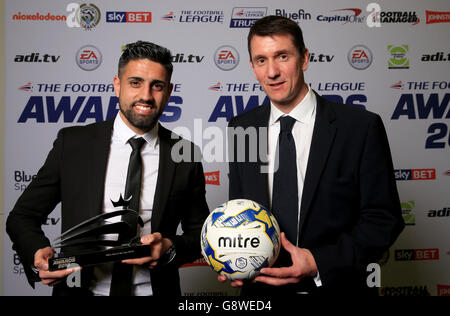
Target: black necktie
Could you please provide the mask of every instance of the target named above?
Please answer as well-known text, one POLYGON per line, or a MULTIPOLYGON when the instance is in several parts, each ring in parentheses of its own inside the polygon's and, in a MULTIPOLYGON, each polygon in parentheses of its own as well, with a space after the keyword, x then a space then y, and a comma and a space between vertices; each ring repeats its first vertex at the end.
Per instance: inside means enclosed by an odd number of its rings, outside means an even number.
MULTIPOLYGON (((125 190, 125 200, 127 200, 131 197, 129 208, 139 213, 142 171, 142 160, 140 151, 143 145, 146 141, 142 138, 133 138, 128 141, 132 148, 132 151, 129 162, 125 190)), ((133 269, 133 265, 123 264, 120 262, 115 262, 113 268, 110 292, 110 296, 127 296, 131 295, 133 269)), ((131 229, 129 234, 119 234, 119 240, 125 241, 129 241, 137 235, 137 227, 138 225, 136 216, 128 216, 124 215, 121 219, 130 225, 131 229)))
POLYGON ((288 240, 295 245, 297 244, 298 216, 298 191, 297 174, 296 155, 295 142, 291 131, 296 120, 288 116, 280 117, 280 132, 278 140, 277 152, 278 162, 274 165, 279 167, 274 174, 273 187, 272 208, 274 215, 280 226, 281 231, 284 231, 288 240))

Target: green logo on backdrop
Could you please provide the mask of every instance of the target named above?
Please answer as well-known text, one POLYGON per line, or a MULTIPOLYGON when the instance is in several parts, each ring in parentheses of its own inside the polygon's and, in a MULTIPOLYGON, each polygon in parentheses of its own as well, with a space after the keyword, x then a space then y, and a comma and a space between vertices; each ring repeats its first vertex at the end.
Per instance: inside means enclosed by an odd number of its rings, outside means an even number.
POLYGON ((416 221, 415 215, 411 213, 412 211, 415 207, 415 202, 411 200, 411 201, 401 203, 402 212, 403 220, 404 218, 405 225, 415 225, 416 221))
POLYGON ((407 56, 409 49, 408 45, 402 45, 396 46, 392 45, 388 45, 388 50, 391 55, 391 56, 388 61, 388 65, 389 69, 409 69, 410 64, 409 63, 409 59, 407 56))

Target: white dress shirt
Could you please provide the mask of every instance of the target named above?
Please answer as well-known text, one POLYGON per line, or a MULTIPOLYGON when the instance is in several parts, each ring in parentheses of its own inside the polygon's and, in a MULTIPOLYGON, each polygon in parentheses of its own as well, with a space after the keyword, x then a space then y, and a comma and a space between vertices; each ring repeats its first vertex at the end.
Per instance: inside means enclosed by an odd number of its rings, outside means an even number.
MULTIPOLYGON (((280 131, 280 124, 279 119, 283 116, 288 115, 296 120, 292 129, 292 134, 295 142, 296 154, 298 197, 299 204, 297 222, 300 223, 300 214, 302 195, 304 183, 312 139, 316 116, 316 105, 317 103, 315 94, 307 83, 308 92, 298 105, 288 114, 282 112, 271 103, 271 109, 268 128, 268 169, 269 203, 272 204, 274 174, 275 168, 275 158, 278 139, 280 131)), ((314 280, 317 286, 321 286, 320 278, 318 274, 314 280)), ((296 246, 298 246, 298 237, 299 231, 297 231, 297 242, 296 246)))
MULTIPOLYGON (((116 201, 119 199, 120 195, 124 196, 125 187, 130 156, 132 149, 127 140, 136 137, 143 137, 146 141, 141 149, 142 165, 142 177, 140 203, 140 215, 144 222, 144 227, 138 231, 141 236, 151 233, 151 218, 158 173, 159 161, 159 150, 158 123, 152 130, 145 134, 141 135, 135 134, 124 122, 118 113, 114 123, 111 141, 109 157, 107 165, 105 183, 103 206, 103 212, 110 212, 120 209, 113 206, 111 200, 116 201)), ((93 283, 91 289, 95 295, 108 296, 110 291, 112 269, 113 263, 96 266, 94 273, 96 279, 93 283)), ((137 296, 147 296, 153 294, 151 283, 149 269, 143 266, 135 266, 134 272, 132 293, 137 296)), ((121 220, 113 218, 116 221, 121 220)))

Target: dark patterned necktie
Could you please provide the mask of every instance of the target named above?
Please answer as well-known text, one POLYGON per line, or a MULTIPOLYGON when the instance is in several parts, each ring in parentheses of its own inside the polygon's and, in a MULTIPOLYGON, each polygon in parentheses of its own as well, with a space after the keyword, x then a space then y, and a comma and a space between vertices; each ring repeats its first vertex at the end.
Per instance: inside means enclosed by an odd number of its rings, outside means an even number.
POLYGON ((280 226, 281 231, 284 231, 288 240, 295 245, 297 244, 298 216, 298 187, 297 176, 296 153, 295 142, 292 133, 292 128, 296 120, 288 116, 280 117, 280 132, 277 147, 277 158, 275 166, 279 166, 274 175, 273 185, 272 208, 273 212, 280 226))
MULTIPOLYGON (((133 138, 128 141, 132 148, 132 151, 129 162, 125 190, 125 200, 127 200, 131 197, 129 208, 139 213, 139 208, 142 174, 142 167, 141 148, 146 141, 142 138, 133 138)), ((134 265, 124 264, 120 262, 115 262, 113 268, 110 292, 110 296, 127 296, 131 295, 133 272, 134 265)), ((129 234, 120 234, 118 239, 124 242, 129 241, 137 235, 137 229, 138 225, 136 216, 131 216, 123 215, 122 221, 127 222, 131 228, 129 234)))

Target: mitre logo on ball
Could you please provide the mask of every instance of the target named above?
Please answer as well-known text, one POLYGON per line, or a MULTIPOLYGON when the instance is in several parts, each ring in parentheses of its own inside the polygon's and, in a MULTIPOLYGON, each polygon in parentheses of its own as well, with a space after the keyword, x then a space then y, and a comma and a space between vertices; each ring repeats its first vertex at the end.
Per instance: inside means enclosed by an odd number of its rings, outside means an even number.
POLYGON ((202 229, 201 240, 202 253, 207 263, 218 273, 232 280, 245 279, 253 279, 263 267, 269 267, 275 262, 280 250, 280 231, 278 223, 272 214, 265 208, 254 201, 243 199, 239 199, 226 202, 213 210, 205 222, 202 229))

